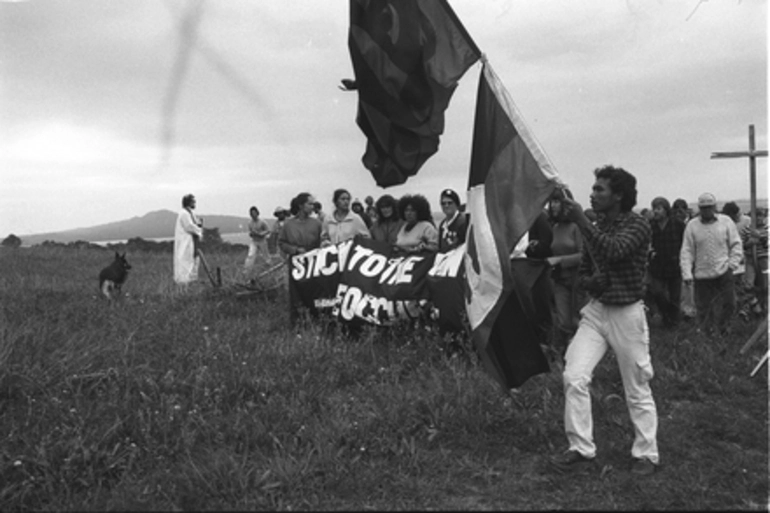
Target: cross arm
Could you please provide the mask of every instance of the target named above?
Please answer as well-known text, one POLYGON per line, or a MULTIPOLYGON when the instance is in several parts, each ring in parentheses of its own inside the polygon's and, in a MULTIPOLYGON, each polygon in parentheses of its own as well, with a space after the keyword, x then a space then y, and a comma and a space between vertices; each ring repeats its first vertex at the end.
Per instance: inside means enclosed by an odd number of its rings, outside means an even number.
POLYGON ((753 151, 724 152, 715 152, 711 154, 711 159, 726 158, 756 157, 768 157, 768 150, 755 150, 753 151))

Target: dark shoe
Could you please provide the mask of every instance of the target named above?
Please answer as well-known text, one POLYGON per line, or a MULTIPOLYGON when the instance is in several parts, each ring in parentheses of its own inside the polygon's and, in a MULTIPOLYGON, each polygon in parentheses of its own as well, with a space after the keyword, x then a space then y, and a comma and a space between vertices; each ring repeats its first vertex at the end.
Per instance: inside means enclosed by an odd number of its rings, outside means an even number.
POLYGON ((550 462, 555 468, 561 471, 568 471, 583 466, 579 464, 594 462, 594 458, 588 458, 574 450, 569 450, 550 459, 550 462))
POLYGON ((646 458, 634 458, 631 468, 631 473, 641 476, 646 476, 651 475, 656 472, 657 465, 650 460, 646 458))

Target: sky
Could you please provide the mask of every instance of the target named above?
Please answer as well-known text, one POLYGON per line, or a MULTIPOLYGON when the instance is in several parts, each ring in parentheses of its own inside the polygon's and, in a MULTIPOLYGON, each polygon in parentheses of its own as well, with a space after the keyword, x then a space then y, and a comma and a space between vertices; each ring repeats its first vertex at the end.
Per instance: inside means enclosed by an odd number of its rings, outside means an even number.
MULTIPOLYGON (((330 212, 333 189, 345 187, 356 197, 423 193, 438 212, 440 190, 450 186, 465 200, 480 64, 472 66, 461 80, 449 106, 439 151, 404 185, 381 189, 361 163, 366 140, 355 123, 357 93, 339 90, 340 79, 354 77, 347 44, 348 2, 308 0, 0 0, 0 236, 55 232, 127 219, 160 209, 179 210, 185 193, 196 194, 198 214, 248 215, 249 206, 256 204, 266 218, 300 192, 311 192, 330 212)), ((750 197, 749 159, 710 159, 712 152, 748 150, 749 125, 755 125, 756 149, 767 149, 768 91, 767 1, 759 0, 450 0, 450 4, 501 80, 536 138, 579 203, 587 206, 595 168, 607 164, 622 166, 637 177, 640 208, 658 196, 695 202, 702 192, 713 192, 720 203, 750 197)), ((767 158, 757 159, 757 197, 768 197, 767 158)))

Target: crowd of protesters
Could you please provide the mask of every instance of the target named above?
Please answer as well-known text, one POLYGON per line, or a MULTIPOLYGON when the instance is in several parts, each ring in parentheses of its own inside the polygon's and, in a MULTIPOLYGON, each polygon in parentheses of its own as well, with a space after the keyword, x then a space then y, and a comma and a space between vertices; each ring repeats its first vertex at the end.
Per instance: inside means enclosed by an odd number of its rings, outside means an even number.
MULTIPOLYGON (((726 202, 719 213, 716 196, 705 192, 698 199, 695 213, 684 199, 678 198, 672 203, 660 195, 638 213, 651 229, 643 280, 645 310, 649 319, 659 315, 663 328, 674 329, 684 321, 697 320, 697 328, 709 334, 730 335, 730 320, 736 316, 747 321, 767 314, 767 251, 768 241, 767 208, 758 209, 756 226, 734 201, 726 202)), ((449 252, 465 242, 470 219, 457 192, 451 189, 440 191, 439 201, 444 218, 436 225, 429 200, 421 194, 407 194, 398 199, 387 193, 376 199, 368 195, 362 203, 341 187, 332 194, 332 210, 327 213, 312 194, 304 192, 292 199, 290 208, 277 207, 273 212, 274 220, 271 228, 255 206, 251 206, 249 227, 250 245, 244 268, 245 273, 251 272, 257 258, 267 261, 275 254, 292 255, 359 237, 368 238, 388 244, 398 254, 449 252)), ((520 245, 512 251, 511 257, 546 259, 551 266, 552 304, 552 346, 563 355, 578 328, 582 309, 589 301, 590 292, 580 280, 578 270, 585 247, 585 238, 563 205, 575 202, 569 190, 560 188, 554 193, 520 245)), ((200 238, 200 223, 193 217, 194 196, 186 195, 179 217, 175 248, 175 280, 183 284, 195 278, 197 267, 192 243, 184 243, 188 239, 200 238)), ((600 221, 592 208, 582 211, 589 223, 595 224, 600 221)))
MULTIPOLYGON (((638 214, 649 223, 651 230, 643 282, 645 309, 649 318, 659 317, 664 328, 675 329, 683 321, 696 320, 698 329, 710 334, 730 335, 730 321, 736 314, 744 321, 767 313, 767 209, 760 209, 757 214, 757 228, 752 227, 751 218, 743 213, 735 202, 726 202, 721 213, 717 213, 717 200, 713 194, 705 193, 698 198, 697 212, 693 213, 684 199, 679 198, 672 204, 664 197, 653 198, 650 208, 642 209, 638 214)), ((577 268, 583 251, 584 237, 563 211, 561 194, 567 193, 571 202, 572 196, 566 190, 554 195, 546 206, 553 234, 551 262, 554 300, 554 346, 563 352, 577 329, 581 309, 588 302, 587 291, 578 281, 577 268)))
POLYGON ((291 209, 276 208, 274 214, 278 219, 269 238, 276 241, 269 247, 280 249, 283 254, 292 255, 313 249, 343 242, 357 237, 368 238, 387 243, 398 254, 447 252, 465 243, 468 220, 458 194, 449 188, 441 192, 439 200, 445 217, 437 226, 434 220, 429 200, 421 194, 407 194, 398 199, 388 194, 383 195, 375 201, 370 195, 365 198, 366 207, 345 188, 334 190, 332 197, 333 210, 327 213, 323 212, 321 203, 309 193, 302 193, 293 199, 291 209), (296 219, 301 219, 304 226, 313 226, 298 231, 296 219), (312 230, 313 238, 307 236, 308 230, 312 230), (307 220, 312 218, 316 223, 307 220))
MULTIPOLYGON (((664 328, 674 329, 683 321, 696 320, 699 328, 708 333, 730 334, 730 319, 736 315, 746 320, 767 312, 767 210, 759 209, 756 228, 735 202, 725 202, 721 214, 717 210, 717 201, 713 194, 705 193, 698 198, 697 211, 693 213, 686 200, 679 198, 672 203, 661 195, 638 212, 651 229, 643 280, 645 309, 649 318, 659 315, 664 328)), ((469 221, 459 194, 450 188, 440 192, 439 201, 444 217, 438 224, 434 221, 429 200, 421 194, 408 194, 398 199, 387 193, 376 199, 368 195, 363 203, 341 187, 332 194, 332 211, 324 212, 321 203, 309 193, 300 194, 292 200, 290 209, 275 208, 273 229, 265 237, 263 221, 253 217, 252 224, 260 226, 260 232, 254 235, 248 263, 253 263, 253 253, 263 253, 266 239, 269 252, 291 255, 345 241, 358 236, 387 243, 399 254, 446 252, 464 244, 469 221)), ((581 309, 588 303, 589 293, 579 281, 578 270, 584 246, 584 236, 566 213, 562 203, 574 201, 568 189, 558 189, 530 229, 522 257, 547 259, 550 264, 553 294, 553 346, 563 353, 577 330, 581 309)), ((589 222, 596 224, 598 218, 592 208, 583 211, 589 222)))

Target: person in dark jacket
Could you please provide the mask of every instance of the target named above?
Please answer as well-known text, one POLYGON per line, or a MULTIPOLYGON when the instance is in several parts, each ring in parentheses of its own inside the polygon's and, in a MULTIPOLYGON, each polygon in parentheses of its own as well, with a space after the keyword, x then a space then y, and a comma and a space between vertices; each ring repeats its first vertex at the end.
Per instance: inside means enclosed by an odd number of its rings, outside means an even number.
POLYGON ((441 207, 445 217, 439 225, 439 252, 447 252, 465 243, 468 224, 467 217, 465 213, 461 211, 461 206, 458 194, 453 189, 445 189, 440 196, 441 207))
POLYGON ((370 231, 373 240, 385 242, 390 246, 395 245, 397 235, 404 222, 403 220, 399 218, 397 207, 398 202, 393 196, 386 194, 377 199, 374 207, 376 211, 376 219, 371 226, 370 231))
POLYGON ((649 282, 648 295, 651 303, 656 305, 662 317, 664 326, 671 328, 676 326, 680 318, 680 311, 682 284, 679 257, 682 244, 685 225, 680 219, 672 215, 672 210, 667 199, 663 197, 656 197, 651 203, 653 218, 651 225, 652 232, 651 239, 651 250, 649 258, 649 282))

